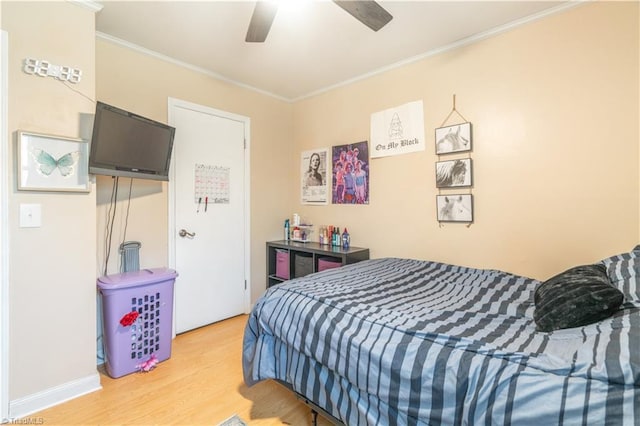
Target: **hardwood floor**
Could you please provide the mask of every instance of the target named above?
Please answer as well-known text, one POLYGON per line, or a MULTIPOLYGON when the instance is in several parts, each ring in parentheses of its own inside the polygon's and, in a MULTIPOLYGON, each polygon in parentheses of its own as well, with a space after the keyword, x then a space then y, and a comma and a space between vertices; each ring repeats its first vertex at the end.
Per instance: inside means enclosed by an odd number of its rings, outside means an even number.
MULTIPOLYGON (((236 413, 251 425, 311 425, 311 410, 291 393, 273 381, 264 381, 249 388, 243 383, 241 359, 243 330, 248 316, 242 315, 177 336, 172 345, 172 356, 148 373, 135 373, 116 379, 111 378, 101 371, 101 381, 103 389, 29 416, 30 419, 38 419, 46 425, 216 425, 236 413)), ((319 416, 317 425, 326 426, 332 424, 319 416)))

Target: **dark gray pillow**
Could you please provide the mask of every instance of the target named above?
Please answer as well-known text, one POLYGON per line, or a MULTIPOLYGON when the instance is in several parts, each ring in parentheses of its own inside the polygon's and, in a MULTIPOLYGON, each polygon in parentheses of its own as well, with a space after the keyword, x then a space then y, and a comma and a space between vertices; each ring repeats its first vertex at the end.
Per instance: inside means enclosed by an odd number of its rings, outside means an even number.
POLYGON ((623 294, 610 284, 605 266, 601 264, 574 267, 559 274, 538 285, 535 291, 534 298, 535 305, 534 316, 538 331, 548 332, 553 330, 583 326, 608 318, 617 310, 623 301, 623 294))

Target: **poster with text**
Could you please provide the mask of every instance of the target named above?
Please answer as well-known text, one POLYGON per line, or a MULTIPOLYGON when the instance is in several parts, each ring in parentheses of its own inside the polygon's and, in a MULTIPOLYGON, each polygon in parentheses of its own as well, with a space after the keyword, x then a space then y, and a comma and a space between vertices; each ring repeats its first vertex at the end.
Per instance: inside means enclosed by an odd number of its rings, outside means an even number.
POLYGON ((423 100, 416 101, 375 113, 371 114, 371 158, 373 158, 403 154, 425 150, 425 142, 423 100))
POLYGON ((301 200, 303 204, 328 204, 329 194, 329 187, 327 175, 328 172, 327 161, 329 157, 329 148, 324 148, 315 150, 303 152, 301 158, 301 200))
POLYGON ((367 141, 357 142, 358 143, 334 146, 332 148, 332 204, 369 204, 369 150, 367 141))

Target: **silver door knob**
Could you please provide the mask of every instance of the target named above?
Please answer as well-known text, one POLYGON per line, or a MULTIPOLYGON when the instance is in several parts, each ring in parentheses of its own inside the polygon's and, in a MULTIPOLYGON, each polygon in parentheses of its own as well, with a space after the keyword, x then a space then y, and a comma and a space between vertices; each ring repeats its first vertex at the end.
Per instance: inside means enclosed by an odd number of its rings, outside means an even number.
POLYGON ((179 232, 179 236, 182 237, 187 237, 192 238, 196 236, 195 232, 189 232, 184 229, 181 229, 179 232))

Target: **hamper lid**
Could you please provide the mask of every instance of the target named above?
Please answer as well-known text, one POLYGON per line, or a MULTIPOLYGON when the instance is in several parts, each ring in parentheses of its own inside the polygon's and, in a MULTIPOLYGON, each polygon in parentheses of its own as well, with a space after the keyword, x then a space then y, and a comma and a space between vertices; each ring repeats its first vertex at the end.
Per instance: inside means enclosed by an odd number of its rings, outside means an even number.
POLYGON ((107 289, 124 288, 137 286, 160 282, 175 279, 178 275, 176 271, 168 268, 152 268, 148 269, 140 269, 142 270, 113 274, 97 278, 97 285, 102 289, 107 289))

